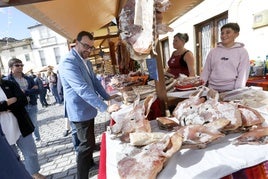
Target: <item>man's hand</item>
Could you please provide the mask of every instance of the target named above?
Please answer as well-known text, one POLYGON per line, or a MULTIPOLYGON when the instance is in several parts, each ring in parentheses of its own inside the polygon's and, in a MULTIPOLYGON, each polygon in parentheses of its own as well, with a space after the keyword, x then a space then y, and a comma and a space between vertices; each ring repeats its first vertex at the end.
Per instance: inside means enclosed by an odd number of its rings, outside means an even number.
POLYGON ((12 97, 12 98, 7 99, 7 104, 8 106, 16 102, 17 100, 17 98, 16 97, 12 97))
POLYGON ((109 100, 114 99, 119 97, 121 96, 117 94, 113 94, 115 95, 110 96, 109 100))
POLYGON ((123 99, 121 95, 116 94, 111 96, 110 97, 109 99, 110 101, 113 100, 117 102, 121 102, 123 99))
POLYGON ((38 87, 39 86, 35 85, 31 88, 34 89, 38 89, 38 87))
POLYGON ((111 113, 119 110, 120 108, 121 107, 117 104, 113 104, 111 105, 107 108, 107 110, 110 114, 111 113))

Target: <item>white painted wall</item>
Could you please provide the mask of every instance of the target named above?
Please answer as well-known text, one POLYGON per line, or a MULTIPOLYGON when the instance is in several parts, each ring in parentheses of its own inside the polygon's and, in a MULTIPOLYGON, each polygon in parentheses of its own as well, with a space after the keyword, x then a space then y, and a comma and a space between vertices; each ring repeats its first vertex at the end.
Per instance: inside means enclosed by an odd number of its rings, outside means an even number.
POLYGON ((33 55, 38 64, 39 69, 42 65, 40 58, 39 51, 42 50, 44 51, 45 56, 47 64, 48 65, 56 67, 57 65, 55 56, 54 51, 55 46, 60 48, 60 53, 61 57, 65 55, 68 51, 68 48, 67 39, 55 32, 43 25, 37 25, 39 26, 31 27, 30 29, 30 33, 33 40, 33 55), (56 44, 46 46, 42 46, 40 43, 40 39, 45 38, 41 36, 41 31, 48 31, 49 36, 47 37, 56 37, 56 44))
POLYGON ((237 22, 240 26, 240 34, 236 41, 244 43, 245 47, 248 51, 251 59, 256 59, 258 55, 263 59, 265 59, 265 56, 268 55, 268 26, 260 28, 254 30, 252 27, 254 14, 255 14, 268 8, 268 0, 206 0, 197 6, 170 25, 174 30, 174 32, 170 33, 160 36, 160 39, 165 38, 167 35, 169 38, 170 53, 174 51, 172 43, 174 35, 179 32, 188 33, 189 37, 189 41, 186 43, 185 47, 195 53, 195 46, 194 25, 198 24, 208 19, 224 12, 228 10, 228 22, 237 22))
POLYGON ((26 49, 28 50, 24 50, 19 46, 15 48, 15 52, 11 52, 8 50, 3 50, 0 55, 3 63, 4 68, 3 73, 6 74, 8 73, 8 61, 13 57, 15 57, 21 60, 24 64, 24 73, 28 72, 31 68, 35 72, 36 72, 41 69, 42 69, 42 66, 39 54, 39 50, 43 50, 46 58, 47 64, 48 65, 53 66, 57 68, 56 58, 55 57, 54 50, 55 46, 60 48, 60 53, 61 57, 68 53, 68 48, 67 39, 53 31, 45 26, 41 25, 37 25, 30 28, 30 32, 33 43, 32 44, 32 49, 30 48, 26 49), (40 30, 43 30, 41 29, 45 29, 49 31, 50 37, 55 37, 56 41, 54 44, 42 47, 39 42, 41 38, 40 34, 40 30), (25 55, 25 54, 29 54, 30 58, 30 61, 26 62, 25 55))
POLYGON ((15 57, 21 60, 25 65, 26 66, 32 66, 37 65, 33 62, 26 62, 25 55, 28 54, 30 58, 31 59, 35 58, 33 56, 32 50, 30 46, 29 44, 28 49, 24 49, 20 46, 15 48, 15 51, 11 53, 9 49, 5 50, 2 50, 0 56, 1 54, 1 59, 3 63, 4 69, 2 69, 2 73, 4 74, 8 74, 9 71, 8 62, 12 57, 15 57), (33 63, 35 64, 32 64, 33 63))

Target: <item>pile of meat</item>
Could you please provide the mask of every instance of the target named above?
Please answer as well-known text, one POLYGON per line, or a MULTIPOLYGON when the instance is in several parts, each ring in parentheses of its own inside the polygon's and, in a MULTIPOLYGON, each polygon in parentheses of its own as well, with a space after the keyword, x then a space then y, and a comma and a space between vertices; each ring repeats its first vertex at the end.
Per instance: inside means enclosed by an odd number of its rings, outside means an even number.
POLYGON ((144 82, 145 81, 141 80, 143 76, 147 76, 148 79, 148 75, 142 75, 141 72, 137 71, 136 73, 132 72, 128 74, 126 74, 116 75, 112 77, 109 83, 109 85, 113 87, 114 88, 119 89, 128 88, 126 87, 136 86, 144 84, 144 82), (134 81, 133 78, 133 77, 136 77, 134 81))
POLYGON ((127 143, 132 146, 135 146, 128 152, 119 160, 117 165, 119 174, 121 178, 130 178, 134 179, 147 178, 156 178, 157 174, 161 171, 168 159, 181 148, 182 140, 182 135, 178 132, 174 132, 167 134, 159 132, 152 132, 150 122, 146 118, 149 113, 151 104, 155 101, 157 95, 150 95, 140 104, 136 103, 132 111, 125 116, 110 127, 111 134, 114 134, 114 138, 119 138, 122 142, 127 143))
POLYGON ((261 114, 256 110, 250 107, 242 105, 238 103, 231 102, 219 101, 219 93, 211 89, 210 89, 204 87, 197 91, 193 94, 187 99, 179 103, 173 112, 173 116, 172 120, 179 124, 181 126, 179 129, 183 134, 183 145, 192 148, 203 148, 209 143, 213 141, 230 133, 243 132, 243 134, 232 142, 236 145, 247 143, 250 144, 267 144, 268 142, 268 127, 264 127, 263 124, 265 120, 261 114), (207 90, 207 96, 201 96, 205 90, 207 90), (250 137, 248 137, 250 133, 250 137))
MULTIPOLYGON (((149 75, 142 75, 142 73, 138 71, 137 72, 133 72, 128 74, 129 75, 116 75, 112 77, 109 83, 109 87, 110 86, 117 91, 121 92, 122 96, 121 96, 124 103, 128 105, 131 104, 138 98, 141 100, 145 99, 149 94, 155 93, 156 88, 155 87, 155 81, 153 80, 147 82, 148 76, 149 75)), ((167 91, 172 90, 173 90, 173 87, 177 84, 177 80, 171 77, 166 76, 165 79, 166 89, 167 91)))
POLYGON ((203 83, 199 76, 194 77, 190 77, 184 76, 181 75, 177 80, 177 82, 175 86, 176 89, 179 90, 183 90, 197 88, 203 84, 203 83))
POLYGON ((126 143, 130 146, 133 146, 132 150, 124 154, 124 157, 120 158, 117 165, 119 174, 121 178, 156 178, 157 174, 162 170, 169 158, 182 149, 186 148, 191 149, 198 149, 207 147, 207 145, 219 140, 230 133, 239 132, 243 134, 231 142, 235 145, 248 144, 268 144, 268 128, 263 125, 265 120, 258 111, 250 107, 242 105, 238 103, 219 101, 220 97, 219 93, 206 87, 202 87, 194 93, 187 99, 178 103, 173 113, 173 117, 163 117, 157 118, 158 122, 164 125, 169 125, 169 130, 158 132, 152 132, 150 123, 146 118, 149 112, 151 105, 156 98, 154 95, 148 96, 142 104, 138 103, 135 104, 132 111, 114 124, 111 128, 111 132, 115 138, 120 139, 122 143, 126 143), (207 94, 204 96, 201 94, 207 94))

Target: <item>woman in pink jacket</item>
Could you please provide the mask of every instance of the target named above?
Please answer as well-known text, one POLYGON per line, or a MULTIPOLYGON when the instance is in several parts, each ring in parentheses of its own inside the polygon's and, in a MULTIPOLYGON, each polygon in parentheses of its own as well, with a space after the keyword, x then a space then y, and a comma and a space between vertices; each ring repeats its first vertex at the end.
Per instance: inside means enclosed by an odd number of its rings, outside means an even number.
POLYGON ((211 88, 220 92, 228 91, 240 88, 245 87, 249 74, 250 65, 249 56, 247 51, 244 47, 244 44, 235 41, 239 34, 240 28, 237 23, 228 23, 221 27, 221 42, 218 43, 216 48, 212 49, 209 53, 206 60, 205 65, 201 74, 201 78, 207 86, 211 88))

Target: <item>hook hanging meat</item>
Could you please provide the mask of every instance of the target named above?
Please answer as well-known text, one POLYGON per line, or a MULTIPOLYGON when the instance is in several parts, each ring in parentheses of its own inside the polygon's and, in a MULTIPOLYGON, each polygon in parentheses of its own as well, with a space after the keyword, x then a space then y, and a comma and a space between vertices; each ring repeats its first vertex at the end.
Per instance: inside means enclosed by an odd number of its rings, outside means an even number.
POLYGON ((119 21, 119 28, 121 32, 120 35, 123 41, 127 43, 127 46, 132 58, 136 60, 143 60, 150 54, 151 50, 155 51, 154 49, 159 33, 163 34, 173 30, 173 29, 162 23, 162 12, 165 12, 168 8, 170 4, 168 0, 128 0, 126 4, 122 10, 120 14, 119 21))

